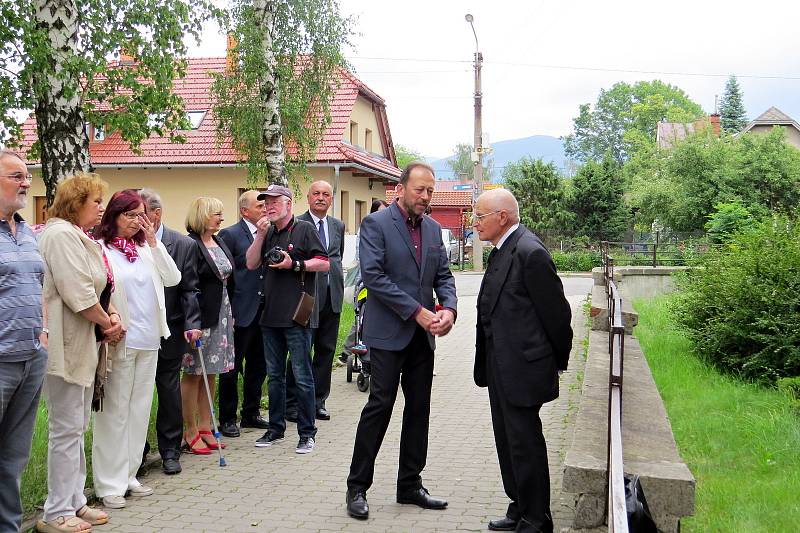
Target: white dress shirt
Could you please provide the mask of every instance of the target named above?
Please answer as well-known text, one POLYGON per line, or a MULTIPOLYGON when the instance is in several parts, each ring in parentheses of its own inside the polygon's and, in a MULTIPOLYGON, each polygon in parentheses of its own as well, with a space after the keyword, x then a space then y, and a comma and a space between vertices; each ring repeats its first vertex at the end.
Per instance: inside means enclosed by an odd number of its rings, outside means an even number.
POLYGON ((315 229, 319 230, 319 222, 322 221, 323 223, 323 229, 325 236, 327 248, 329 249, 330 245, 330 235, 328 227, 328 221, 327 214, 324 218, 319 218, 312 213, 314 212, 309 211, 313 221, 315 229))
POLYGON ((520 224, 516 223, 510 227, 498 241, 495 247, 499 250, 504 243, 513 232, 518 228, 520 224))

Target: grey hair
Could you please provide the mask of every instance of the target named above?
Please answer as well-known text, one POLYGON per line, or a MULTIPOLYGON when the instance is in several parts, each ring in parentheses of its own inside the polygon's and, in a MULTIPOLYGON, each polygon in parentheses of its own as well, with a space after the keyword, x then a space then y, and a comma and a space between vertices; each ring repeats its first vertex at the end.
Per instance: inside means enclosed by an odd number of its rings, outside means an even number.
POLYGON ((144 188, 139 190, 139 194, 142 198, 145 204, 146 209, 149 211, 160 208, 163 208, 161 198, 159 194, 152 189, 148 188, 144 188))
POLYGON ((250 189, 243 192, 239 197, 238 202, 238 206, 240 210, 248 206, 248 197, 253 193, 258 194, 260 191, 254 189, 250 189))
POLYGON ((17 153, 7 149, 0 149, 0 160, 1 160, 8 157, 13 157, 18 159, 24 163, 25 163, 25 160, 17 153))

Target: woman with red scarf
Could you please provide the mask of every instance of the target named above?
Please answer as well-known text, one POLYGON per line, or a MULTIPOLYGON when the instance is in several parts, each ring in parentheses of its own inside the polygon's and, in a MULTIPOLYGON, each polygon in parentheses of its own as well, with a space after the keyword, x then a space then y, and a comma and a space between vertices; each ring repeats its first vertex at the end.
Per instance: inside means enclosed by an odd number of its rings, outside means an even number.
POLYGON ((181 278, 180 272, 164 246, 156 237, 153 225, 145 215, 143 200, 135 190, 127 189, 114 194, 109 202, 96 235, 104 249, 115 273, 115 290, 110 300, 120 314, 127 332, 124 340, 111 349, 111 370, 105 389, 103 410, 95 415, 93 446, 93 472, 95 493, 109 509, 125 507, 125 496, 142 497, 152 494, 152 488, 140 484, 136 477, 146 438, 154 387, 157 360, 161 339, 169 337, 163 288, 177 285, 181 278))

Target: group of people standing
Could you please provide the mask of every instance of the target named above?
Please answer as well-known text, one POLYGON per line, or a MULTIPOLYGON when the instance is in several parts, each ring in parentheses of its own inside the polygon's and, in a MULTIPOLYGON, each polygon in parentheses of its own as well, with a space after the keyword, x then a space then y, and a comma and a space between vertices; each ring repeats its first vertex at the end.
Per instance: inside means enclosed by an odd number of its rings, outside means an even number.
MULTIPOLYGON (((32 178, 23 160, 10 150, 0 153, 0 393, 0 531, 17 531, 21 523, 20 477, 28 459, 39 399, 43 389, 48 413, 48 496, 36 530, 47 533, 86 532, 110 519, 105 510, 89 507, 83 490, 87 471, 84 437, 94 410, 92 460, 95 492, 107 509, 125 507, 126 499, 154 493, 136 478, 145 445, 154 389, 159 393, 156 429, 164 473, 179 474, 181 452, 205 455, 224 445, 214 437, 207 388, 213 398, 218 374, 221 433, 238 438, 241 426, 267 430, 254 445, 268 448, 285 440, 286 420, 297 421, 297 454, 311 453, 316 445, 316 420, 329 420, 328 398, 343 295, 344 224, 327 214, 334 193, 327 181, 312 182, 308 194, 309 212, 294 217, 292 190, 280 185, 243 193, 239 200, 240 222, 223 229, 223 203, 205 196, 192 201, 186 217, 187 236, 164 226, 162 202, 156 191, 128 189, 114 193, 105 206, 108 185, 96 174, 78 174, 60 183, 45 226, 38 235, 17 213, 26 205, 32 178), (261 388, 268 378, 269 420, 260 415, 261 388), (240 425, 237 419, 239 372, 244 382, 240 425)), ((429 509, 445 509, 448 501, 429 495, 420 475, 426 464, 435 338, 450 333, 457 316, 456 289, 438 224, 427 215, 434 188, 433 168, 415 161, 402 172, 394 204, 376 203, 362 223, 359 240, 360 274, 369 292, 361 338, 371 351, 371 389, 356 432, 346 496, 347 511, 353 518, 368 518, 367 494, 399 387, 405 396, 396 501, 429 509)), ((494 243, 479 296, 475 369, 475 384, 487 387, 503 483, 510 500, 506 516, 488 523, 491 530, 552 532, 547 455, 538 409, 558 395, 558 372, 567 368, 572 339, 569 307, 550 255, 537 237, 519 223, 518 203, 507 190, 492 190, 479 197, 472 220, 481 239, 494 243)))
POLYGON ((97 174, 76 174, 60 183, 44 227, 32 228, 17 213, 26 205, 33 176, 17 153, 0 150, 0 365, 0 478, 0 531, 18 531, 21 522, 20 477, 28 459, 40 395, 44 391, 48 420, 47 498, 38 532, 85 532, 110 520, 105 510, 89 507, 83 491, 87 472, 84 436, 93 418, 92 467, 95 493, 106 508, 124 508, 127 498, 148 496, 154 492, 136 478, 145 448, 154 388, 158 393, 156 432, 164 473, 179 474, 181 452, 205 455, 222 445, 214 436, 206 386, 215 397, 216 374, 220 376, 220 411, 222 433, 237 438, 238 373, 245 374, 241 426, 268 429, 260 441, 275 442, 285 429, 283 406, 287 351, 293 372, 300 436, 296 453, 314 451, 315 418, 330 419, 325 407, 341 309, 344 226, 327 215, 333 193, 326 181, 312 184, 309 194, 310 214, 293 217, 291 190, 275 184, 263 192, 246 191, 239 200, 241 221, 223 230, 223 202, 203 196, 192 201, 186 217, 187 236, 164 226, 160 195, 148 189, 118 191, 105 203, 108 186, 97 174), (301 291, 320 302, 306 320, 292 315, 301 291), (260 415, 261 389, 269 374, 270 422, 260 415), (278 261, 264 262, 267 245, 282 244, 278 261), (320 363, 312 366, 312 346, 320 363))

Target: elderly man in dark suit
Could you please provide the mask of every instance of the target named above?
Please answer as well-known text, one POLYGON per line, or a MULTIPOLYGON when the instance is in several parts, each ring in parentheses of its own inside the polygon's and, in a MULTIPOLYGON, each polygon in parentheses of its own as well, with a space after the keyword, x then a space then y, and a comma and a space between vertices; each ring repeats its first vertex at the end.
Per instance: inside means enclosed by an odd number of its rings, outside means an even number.
POLYGON ((402 385, 405 403, 401 436, 397 492, 397 503, 416 505, 428 509, 445 509, 448 502, 431 496, 422 484, 421 472, 426 464, 431 392, 434 363, 434 335, 446 335, 455 321, 457 301, 455 283, 442 242, 440 225, 424 214, 434 191, 434 170, 425 163, 411 162, 403 172, 397 190, 398 200, 388 208, 369 215, 361 224, 359 250, 362 278, 368 290, 368 302, 365 308, 363 341, 371 350, 372 379, 369 398, 359 421, 347 486, 347 510, 352 517, 366 519, 369 513, 366 494, 373 481, 375 460, 389 423, 398 389, 402 385), (434 291, 443 309, 435 311, 434 291))
POLYGON ((243 374, 243 393, 241 413, 241 427, 267 429, 269 423, 260 415, 260 405, 263 385, 266 377, 266 364, 263 349, 263 341, 259 321, 263 308, 263 269, 248 270, 246 264, 246 252, 253 240, 257 230, 255 225, 266 213, 264 201, 258 199, 259 191, 249 190, 241 194, 238 202, 241 219, 235 224, 220 231, 219 236, 229 248, 234 258, 234 275, 235 287, 231 301, 234 319, 234 334, 235 366, 233 371, 219 375, 219 420, 221 433, 228 437, 236 437, 240 435, 236 414, 238 403, 238 375, 243 374))
MULTIPOLYGON (((312 331, 312 345, 314 352, 312 367, 315 387, 315 418, 321 420, 330 420, 330 415, 326 408, 325 403, 330 393, 332 364, 337 343, 344 288, 342 257, 344 253, 344 222, 326 214, 333 200, 333 189, 327 181, 316 181, 310 185, 307 196, 309 210, 296 218, 312 223, 318 231, 322 245, 328 249, 329 272, 316 275, 315 302, 319 310, 318 326, 312 331)), ((291 370, 291 366, 287 366, 287 420, 296 419, 296 401, 294 397, 294 377, 291 370)))
POLYGON ((158 356, 155 382, 159 400, 156 423, 157 436, 163 471, 167 474, 176 474, 182 472, 179 460, 183 429, 182 403, 180 385, 180 373, 182 357, 187 350, 188 345, 201 337, 197 271, 198 259, 197 247, 192 239, 166 227, 161 221, 163 209, 160 196, 152 189, 140 189, 140 194, 143 199, 146 215, 156 229, 156 235, 161 241, 181 272, 181 281, 177 286, 164 288, 167 321, 171 337, 162 340, 158 356))
POLYGON ((559 373, 567 368, 572 343, 571 312, 550 254, 538 237, 519 223, 519 209, 515 197, 506 189, 485 191, 477 201, 473 218, 480 239, 494 243, 478 298, 477 338, 474 377, 477 386, 488 387, 493 427, 504 489, 510 500, 505 517, 488 522, 490 531, 553 532, 553 524, 549 506, 550 496, 548 457, 539 412, 542 405, 558 397, 559 373))

